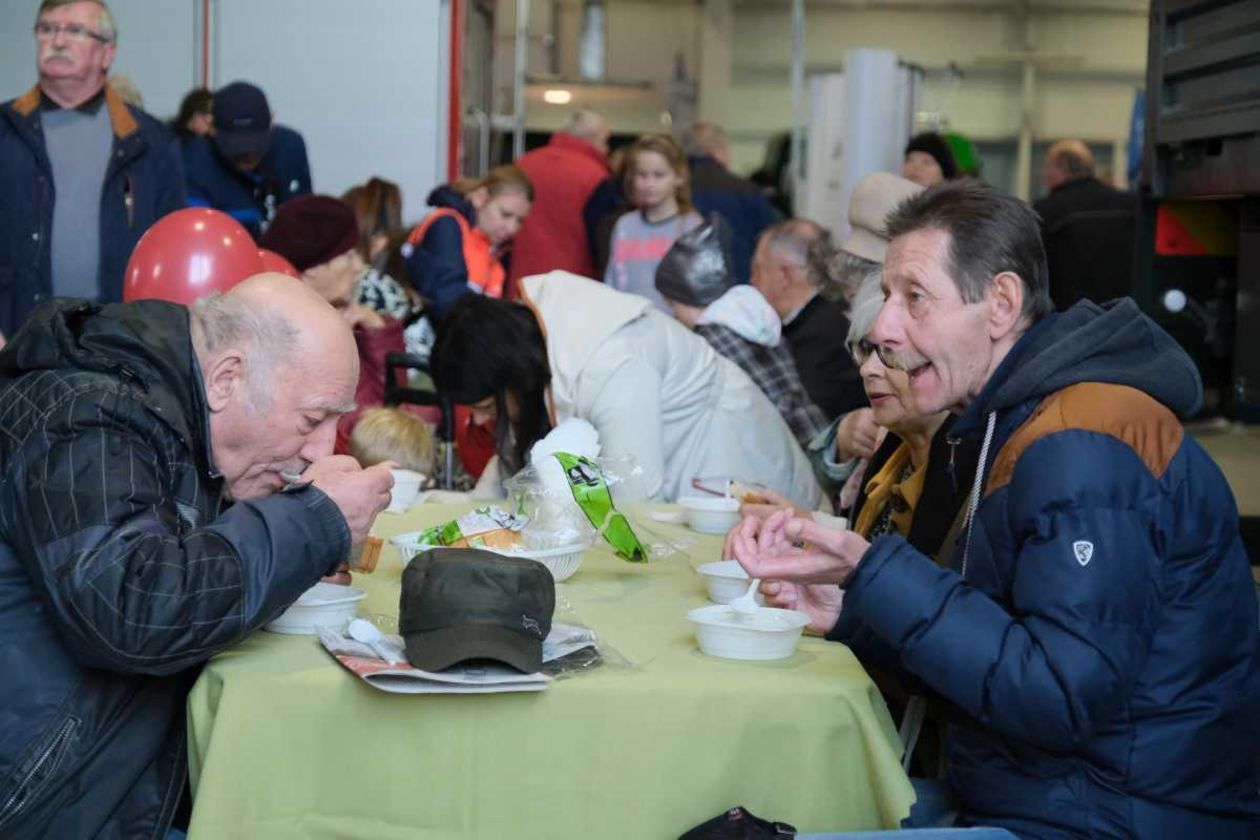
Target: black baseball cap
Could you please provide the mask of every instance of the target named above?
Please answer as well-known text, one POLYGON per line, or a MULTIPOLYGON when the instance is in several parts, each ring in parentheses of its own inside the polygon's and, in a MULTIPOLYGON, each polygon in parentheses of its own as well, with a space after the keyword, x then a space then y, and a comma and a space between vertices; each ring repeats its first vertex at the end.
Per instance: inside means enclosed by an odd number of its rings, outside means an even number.
POLYGON ((215 143, 222 154, 230 160, 246 155, 265 155, 271 143, 271 111, 267 100, 261 89, 246 82, 238 81, 227 85, 214 93, 212 104, 215 143))
POLYGON ((410 561, 403 573, 398 626, 404 640, 407 658, 416 667, 429 672, 441 671, 465 660, 486 659, 502 663, 528 674, 541 669, 543 641, 550 631, 555 607, 555 583, 547 567, 535 560, 508 557, 476 549, 443 548, 423 552, 410 561))

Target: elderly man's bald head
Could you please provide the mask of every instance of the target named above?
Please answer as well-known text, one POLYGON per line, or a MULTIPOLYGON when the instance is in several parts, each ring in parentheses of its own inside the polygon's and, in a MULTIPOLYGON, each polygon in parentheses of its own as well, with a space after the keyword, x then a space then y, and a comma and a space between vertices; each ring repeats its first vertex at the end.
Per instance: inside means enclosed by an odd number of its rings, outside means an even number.
POLYGON ((213 356, 232 347, 246 353, 252 364, 250 384, 258 405, 265 403, 271 380, 280 365, 285 364, 304 370, 322 370, 352 366, 357 380, 357 350, 352 332, 342 316, 306 283, 280 273, 263 273, 246 279, 224 294, 207 296, 196 301, 191 308, 191 332, 198 356, 213 356))
POLYGON ((1093 177, 1095 173, 1093 156, 1087 145, 1079 139, 1065 139, 1055 142, 1047 151, 1045 167, 1045 178, 1047 189, 1052 190, 1071 180, 1093 177))
POLYGON ((589 110, 579 110, 573 114, 565 129, 566 133, 590 143, 603 154, 608 154, 609 129, 605 120, 599 113, 589 110))

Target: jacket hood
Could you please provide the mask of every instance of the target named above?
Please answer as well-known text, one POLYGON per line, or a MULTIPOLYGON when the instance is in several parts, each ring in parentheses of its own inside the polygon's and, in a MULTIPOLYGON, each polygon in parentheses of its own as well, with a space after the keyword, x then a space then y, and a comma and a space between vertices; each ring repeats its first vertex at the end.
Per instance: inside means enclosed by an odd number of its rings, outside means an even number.
POLYGON ((81 300, 58 299, 46 302, 32 312, 26 324, 0 353, 0 378, 9 379, 36 371, 73 369, 109 374, 139 386, 146 394, 145 402, 194 450, 202 449, 192 444, 204 438, 206 412, 202 388, 195 373, 196 367, 190 335, 188 310, 183 306, 155 300, 103 305, 81 300))
POLYGON ((547 274, 524 278, 521 284, 524 302, 536 312, 543 326, 552 376, 552 393, 559 407, 571 405, 580 376, 593 353, 620 328, 656 308, 647 298, 621 292, 599 282, 557 269, 547 274))
POLYGON ((458 192, 450 185, 446 184, 434 188, 427 197, 427 204, 433 207, 454 209, 466 218, 471 226, 476 226, 476 211, 472 204, 465 196, 458 192))
POLYGON ((1083 381, 1125 385, 1144 392, 1184 419, 1194 414, 1201 405, 1203 393, 1201 380, 1193 361, 1171 337, 1141 311, 1131 298, 1123 298, 1101 306, 1083 299, 1065 312, 1050 316, 1029 330, 999 367, 993 378, 963 416, 965 425, 984 414, 1009 408, 1030 399, 1041 398, 1083 381))
POLYGON ((757 289, 746 285, 734 286, 706 308, 696 323, 720 325, 728 328, 749 342, 767 347, 776 347, 781 339, 782 323, 777 313, 757 289))

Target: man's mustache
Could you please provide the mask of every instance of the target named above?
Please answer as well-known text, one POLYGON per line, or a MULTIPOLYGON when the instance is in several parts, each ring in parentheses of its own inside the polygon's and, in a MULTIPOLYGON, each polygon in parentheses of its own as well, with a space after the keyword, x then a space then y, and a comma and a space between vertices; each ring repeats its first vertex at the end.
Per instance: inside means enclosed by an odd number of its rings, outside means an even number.
POLYGON ((909 350, 899 350, 881 345, 877 345, 877 352, 883 364, 890 369, 905 371, 910 371, 928 364, 929 360, 922 355, 909 350))

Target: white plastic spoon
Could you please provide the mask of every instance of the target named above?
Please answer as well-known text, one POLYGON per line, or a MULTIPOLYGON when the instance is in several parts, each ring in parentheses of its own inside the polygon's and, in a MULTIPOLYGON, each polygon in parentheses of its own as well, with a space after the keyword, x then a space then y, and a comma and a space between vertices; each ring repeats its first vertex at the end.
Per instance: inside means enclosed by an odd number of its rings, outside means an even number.
POLYGON ((394 663, 394 658, 381 643, 382 635, 379 629, 367 620, 356 618, 349 623, 347 630, 348 635, 354 640, 367 645, 375 652, 377 656, 387 663, 394 663))
POLYGON ((753 579, 744 594, 740 595, 729 602, 729 605, 740 618, 744 618, 754 615, 758 611, 759 607, 755 599, 755 594, 761 582, 760 579, 753 579))

